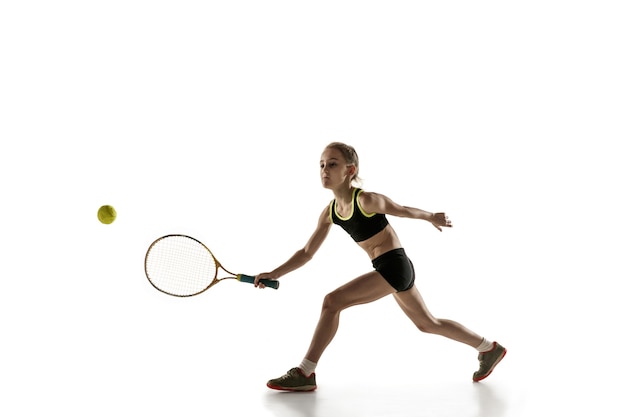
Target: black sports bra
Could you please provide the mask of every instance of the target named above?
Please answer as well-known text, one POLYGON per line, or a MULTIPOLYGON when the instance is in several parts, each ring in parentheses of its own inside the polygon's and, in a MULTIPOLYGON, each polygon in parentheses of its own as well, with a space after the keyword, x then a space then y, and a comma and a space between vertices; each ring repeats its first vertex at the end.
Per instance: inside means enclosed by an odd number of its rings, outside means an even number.
POLYGON ((369 214, 364 211, 359 202, 358 197, 363 190, 359 188, 354 188, 353 191, 351 213, 345 218, 338 215, 336 211, 336 201, 333 199, 330 204, 330 217, 332 222, 340 226, 349 233, 356 242, 360 242, 368 239, 383 230, 389 224, 385 215, 380 213, 375 213, 369 214))

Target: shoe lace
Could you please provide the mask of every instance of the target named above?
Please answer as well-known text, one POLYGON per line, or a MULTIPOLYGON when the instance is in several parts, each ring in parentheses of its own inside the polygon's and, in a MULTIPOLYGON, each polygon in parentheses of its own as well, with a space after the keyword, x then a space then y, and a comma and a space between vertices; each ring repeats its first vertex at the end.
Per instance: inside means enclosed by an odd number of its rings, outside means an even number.
POLYGON ((291 369, 287 372, 287 373, 277 379, 280 381, 285 381, 297 376, 297 369, 295 368, 291 369))

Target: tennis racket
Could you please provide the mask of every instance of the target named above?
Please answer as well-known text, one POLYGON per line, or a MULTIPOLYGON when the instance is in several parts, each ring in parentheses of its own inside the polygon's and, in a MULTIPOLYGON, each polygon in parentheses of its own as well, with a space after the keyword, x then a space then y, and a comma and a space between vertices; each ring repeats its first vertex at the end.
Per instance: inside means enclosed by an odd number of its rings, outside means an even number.
MULTIPOLYGON (((207 290, 219 282, 226 279, 236 279, 241 282, 254 283, 255 276, 240 274, 235 274, 225 269, 215 257, 208 247, 193 237, 177 234, 162 236, 152 243, 146 253, 144 265, 146 275, 150 283, 158 290, 166 294, 179 297, 187 297, 197 295, 207 290), (219 268, 230 275, 219 278, 217 277, 219 268)), ((267 287, 278 289, 279 281, 263 279, 259 281, 267 287)))

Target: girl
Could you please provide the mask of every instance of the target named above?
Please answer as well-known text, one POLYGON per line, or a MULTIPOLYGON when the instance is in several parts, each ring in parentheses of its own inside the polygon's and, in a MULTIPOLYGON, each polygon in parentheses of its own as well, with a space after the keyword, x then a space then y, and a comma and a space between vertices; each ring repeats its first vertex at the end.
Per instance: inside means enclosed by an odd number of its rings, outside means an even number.
POLYGON ((322 354, 337 332, 341 311, 352 306, 371 302, 392 294, 402 310, 422 332, 438 334, 473 347, 478 350, 479 368, 473 375, 473 381, 479 381, 487 377, 507 352, 505 348, 480 336, 454 321, 436 318, 430 313, 414 283, 414 269, 386 215, 426 220, 440 231, 452 225, 445 213, 432 213, 415 208, 400 205, 383 195, 365 191, 352 186, 353 182, 358 182, 359 161, 356 151, 351 146, 334 141, 323 150, 320 162, 320 174, 323 187, 331 190, 335 197, 329 205, 323 209, 316 228, 306 245, 284 263, 272 271, 255 276, 255 286, 263 288, 260 279, 277 279, 301 267, 311 259, 326 238, 333 223, 343 227, 372 260, 373 270, 362 275, 326 295, 319 320, 308 350, 299 366, 291 369, 284 376, 268 381, 267 386, 273 389, 291 391, 311 391, 316 389, 315 368, 322 354))

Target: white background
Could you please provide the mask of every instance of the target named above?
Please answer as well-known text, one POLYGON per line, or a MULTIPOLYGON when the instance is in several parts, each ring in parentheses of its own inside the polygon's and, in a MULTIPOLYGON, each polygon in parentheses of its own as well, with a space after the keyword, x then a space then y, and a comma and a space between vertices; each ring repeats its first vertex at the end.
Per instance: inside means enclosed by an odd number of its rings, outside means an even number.
POLYGON ((622 338, 624 255, 623 149, 626 82, 624 11, 618 1, 437 2, 131 1, 4 1, 0 7, 0 175, 2 185, 0 286, 0 415, 132 415, 263 415, 552 415, 569 411, 623 415, 621 378, 625 370, 622 338), (435 316, 454 319, 510 349, 506 359, 484 384, 471 384, 476 352, 463 345, 418 332, 389 298, 344 312, 339 333, 318 366, 319 391, 311 396, 278 396, 264 388, 265 381, 298 364, 308 345, 324 294, 370 268, 369 260, 342 230, 335 229, 312 262, 281 280, 281 290, 258 291, 239 283, 225 282, 196 298, 178 299, 156 292, 144 278, 143 259, 147 246, 161 234, 186 232, 205 242, 227 268, 254 275, 275 268, 306 242, 331 194, 319 185, 318 158, 327 143, 338 140, 354 145, 360 156, 364 188, 386 194, 401 204, 448 213, 455 227, 440 233, 424 222, 390 219, 418 270, 417 284, 435 316), (119 219, 108 227, 97 222, 96 211, 102 203, 115 205, 119 219))

